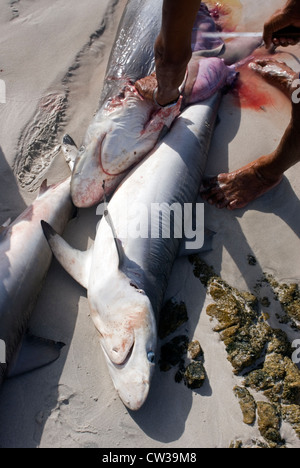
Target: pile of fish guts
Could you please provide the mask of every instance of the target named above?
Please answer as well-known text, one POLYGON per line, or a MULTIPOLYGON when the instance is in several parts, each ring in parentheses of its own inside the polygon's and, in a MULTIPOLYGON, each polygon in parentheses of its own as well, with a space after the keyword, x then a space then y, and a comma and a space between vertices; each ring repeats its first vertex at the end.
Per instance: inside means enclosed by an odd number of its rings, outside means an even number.
POLYGON ((0 369, 0 383, 8 376, 26 372, 57 359, 62 345, 27 335, 26 329, 39 292, 50 265, 52 256, 51 250, 67 272, 87 290, 92 319, 100 336, 100 341, 113 383, 124 404, 132 410, 138 410, 146 400, 156 360, 157 331, 156 322, 162 307, 173 264, 177 256, 186 253, 184 240, 171 231, 170 236, 151 236, 154 230, 161 233, 163 226, 152 226, 157 222, 164 222, 164 215, 156 222, 149 215, 153 204, 164 206, 195 204, 205 167, 211 139, 224 87, 232 85, 237 75, 237 62, 242 61, 260 45, 260 39, 248 39, 226 46, 219 38, 203 41, 201 31, 217 31, 216 26, 205 5, 200 8, 193 33, 193 55, 188 67, 185 90, 176 105, 164 108, 140 96, 134 85, 136 81, 154 72, 154 55, 153 46, 160 29, 162 0, 129 0, 122 17, 110 58, 98 111, 88 129, 80 150, 69 136, 64 137, 63 150, 73 166, 72 176, 60 184, 48 187, 43 183, 39 197, 13 224, 8 221, 0 231, 0 341, 5 344, 6 358, 0 369), (72 215, 74 207, 84 208, 103 203, 103 217, 98 225, 94 245, 86 252, 76 251, 60 237, 72 215), (147 228, 147 233, 141 237, 125 235, 131 215, 130 206, 144 206, 140 223, 147 228))

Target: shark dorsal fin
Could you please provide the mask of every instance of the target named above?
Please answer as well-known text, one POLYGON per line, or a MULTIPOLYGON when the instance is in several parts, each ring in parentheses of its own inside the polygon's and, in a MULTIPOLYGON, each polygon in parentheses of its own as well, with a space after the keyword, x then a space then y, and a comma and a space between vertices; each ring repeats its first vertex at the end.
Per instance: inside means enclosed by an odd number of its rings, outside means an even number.
POLYGON ((114 239, 119 259, 119 268, 120 270, 124 262, 124 257, 125 255, 122 243, 120 239, 118 237, 111 217, 108 208, 107 200, 105 190, 105 181, 103 181, 104 199, 104 217, 110 228, 112 232, 114 239))

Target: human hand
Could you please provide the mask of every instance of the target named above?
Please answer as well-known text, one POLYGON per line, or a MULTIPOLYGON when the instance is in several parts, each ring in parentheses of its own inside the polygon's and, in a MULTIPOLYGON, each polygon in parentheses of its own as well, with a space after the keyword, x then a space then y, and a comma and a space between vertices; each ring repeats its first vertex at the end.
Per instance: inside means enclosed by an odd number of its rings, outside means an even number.
POLYGON ((157 83, 156 74, 154 71, 150 76, 145 77, 139 80, 135 83, 135 86, 140 95, 146 99, 153 100, 153 96, 154 92, 157 87, 157 83))
POLYGON ((299 42, 300 38, 290 36, 282 37, 284 36, 276 37, 276 33, 283 29, 287 28, 292 27, 300 28, 300 0, 288 0, 287 4, 283 8, 279 10, 265 23, 264 28, 264 41, 268 49, 272 43, 276 46, 280 45, 284 47, 297 44, 299 42))
POLYGON ((141 96, 146 99, 153 100, 157 104, 162 107, 169 105, 167 104, 172 104, 177 102, 180 95, 178 88, 173 90, 169 89, 164 89, 164 91, 160 92, 157 79, 155 71, 152 74, 139 80, 135 83, 135 87, 141 96))

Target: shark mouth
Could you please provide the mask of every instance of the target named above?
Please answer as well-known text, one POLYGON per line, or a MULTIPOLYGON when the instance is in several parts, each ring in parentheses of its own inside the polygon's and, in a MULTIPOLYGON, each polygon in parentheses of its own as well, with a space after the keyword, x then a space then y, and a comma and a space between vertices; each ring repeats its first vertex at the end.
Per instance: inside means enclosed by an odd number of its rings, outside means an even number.
POLYGON ((102 348, 107 359, 116 369, 121 370, 127 365, 132 355, 135 344, 135 342, 134 341, 128 352, 125 358, 121 363, 117 363, 113 361, 113 360, 106 350, 104 345, 102 343, 102 348))
POLYGON ((134 342, 130 349, 125 359, 122 363, 119 364, 113 363, 114 365, 117 369, 121 369, 125 367, 129 361, 132 355, 135 344, 134 342))
POLYGON ((99 158, 99 162, 101 170, 104 174, 110 177, 116 177, 125 174, 129 169, 130 168, 125 168, 125 169, 117 173, 112 173, 105 169, 103 163, 102 159, 103 151, 103 145, 104 141, 107 136, 107 133, 105 133, 102 139, 99 144, 99 152, 98 150, 99 158))

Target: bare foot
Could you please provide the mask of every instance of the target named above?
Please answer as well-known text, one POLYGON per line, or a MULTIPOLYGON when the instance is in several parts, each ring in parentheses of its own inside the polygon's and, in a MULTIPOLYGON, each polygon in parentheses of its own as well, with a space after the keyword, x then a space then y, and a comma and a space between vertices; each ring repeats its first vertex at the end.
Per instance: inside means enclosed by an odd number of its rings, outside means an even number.
POLYGON ((218 208, 226 208, 231 210, 244 208, 249 203, 267 192, 281 182, 283 176, 267 177, 262 175, 266 167, 266 162, 269 157, 263 157, 234 172, 226 174, 220 174, 219 176, 208 179, 204 181, 200 191, 202 198, 218 208))
POLYGON ((280 90, 286 95, 290 98, 294 90, 293 86, 293 82, 300 76, 285 63, 270 59, 265 59, 263 60, 256 60, 255 62, 251 62, 248 66, 250 68, 254 71, 259 74, 270 84, 276 87, 280 90))
MULTIPOLYGON (((280 183, 284 173, 279 171, 278 156, 283 152, 278 150, 268 156, 264 156, 234 172, 220 175, 206 180, 201 188, 200 192, 204 200, 219 208, 227 208, 231 210, 243 208, 249 203, 261 196, 280 183)), ((294 80, 298 79, 298 74, 284 63, 269 59, 263 59, 250 63, 249 67, 259 74, 269 83, 275 86, 283 92, 290 98, 294 90, 293 84, 294 80)), ((293 148, 288 147, 292 153, 293 148)), ((291 140, 286 139, 286 144, 291 140)))

